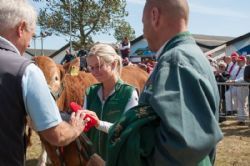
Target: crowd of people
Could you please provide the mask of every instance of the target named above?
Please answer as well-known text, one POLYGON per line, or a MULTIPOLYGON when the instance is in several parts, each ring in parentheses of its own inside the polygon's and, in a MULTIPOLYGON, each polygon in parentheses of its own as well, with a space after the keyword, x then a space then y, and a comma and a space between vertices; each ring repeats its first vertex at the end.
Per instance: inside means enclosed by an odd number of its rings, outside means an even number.
POLYGON ((221 97, 221 113, 227 115, 237 115, 238 124, 241 125, 245 125, 245 123, 248 118, 249 111, 248 102, 249 90, 248 86, 240 86, 236 84, 239 83, 246 83, 246 79, 245 81, 244 76, 246 66, 250 64, 250 55, 244 56, 240 55, 236 52, 234 52, 229 56, 225 56, 221 59, 218 60, 218 62, 214 62, 210 61, 212 66, 214 69, 215 79, 216 77, 217 82, 221 83, 223 82, 227 83, 231 83, 232 84, 224 85, 219 85, 219 89, 221 97))

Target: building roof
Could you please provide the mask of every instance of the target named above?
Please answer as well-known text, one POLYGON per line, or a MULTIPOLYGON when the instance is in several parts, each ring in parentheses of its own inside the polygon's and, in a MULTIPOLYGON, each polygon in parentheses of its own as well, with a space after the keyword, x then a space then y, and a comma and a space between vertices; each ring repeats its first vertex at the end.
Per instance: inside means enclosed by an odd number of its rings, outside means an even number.
MULTIPOLYGON (((193 34, 194 39, 195 39, 198 46, 205 52, 212 49, 217 47, 222 44, 232 40, 233 39, 234 39, 233 37, 221 36, 202 35, 200 34, 193 34)), ((131 41, 131 45, 132 45, 139 41, 143 39, 143 35, 140 36, 135 39, 131 41)))
MULTIPOLYGON (((223 43, 217 47, 211 50, 209 50, 205 53, 207 54, 210 54, 214 52, 217 52, 226 47, 232 45, 237 42, 241 41, 250 37, 250 32, 248 33, 247 33, 241 36, 234 38, 233 39, 228 41, 224 43, 223 43)), ((248 55, 250 53, 250 49, 249 44, 248 45, 244 47, 239 50, 238 51, 239 54, 245 53, 245 51, 248 55)))
POLYGON ((207 35, 193 34, 193 36, 197 43, 198 43, 208 46, 216 46, 216 47, 224 43, 233 39, 234 39, 234 37, 220 36, 213 36, 207 35))
POLYGON ((250 32, 248 33, 247 33, 241 36, 235 38, 229 41, 228 41, 225 43, 227 46, 235 43, 236 42, 241 41, 239 40, 243 40, 249 37, 250 37, 250 32))
POLYGON ((29 52, 29 48, 28 50, 27 48, 25 52, 31 56, 35 56, 34 55, 30 50, 29 52))
MULTIPOLYGON (((246 34, 235 38, 234 37, 220 36, 203 35, 199 34, 193 34, 194 40, 195 38, 197 45, 204 51, 202 52, 206 52, 219 46, 224 44, 229 45, 244 39, 250 37, 250 32, 246 34)), ((52 58, 69 47, 70 47, 70 43, 67 44, 58 50, 44 49, 44 55, 49 56, 52 58)), ((26 53, 32 56, 36 55, 41 55, 41 49, 28 49, 27 48, 26 53)), ((131 45, 132 45, 141 40, 144 38, 143 35, 142 35, 131 41, 131 45)), ((73 42, 72 44, 74 44, 73 42)))
MULTIPOLYGON (((56 50, 52 55, 51 53, 50 57, 53 58, 61 52, 69 48, 70 46, 70 42, 67 43, 67 44, 62 47, 58 50, 56 50)), ((76 42, 72 42, 72 47, 75 43, 76 42)), ((74 50, 74 49, 73 48, 73 50, 74 50)))
POLYGON ((54 52, 54 53, 49 56, 52 58, 56 56, 56 55, 65 50, 69 47, 70 47, 70 43, 68 43, 62 47, 58 50, 54 52))
POLYGON ((131 46, 132 45, 141 40, 144 38, 143 35, 140 35, 140 36, 131 41, 130 42, 131 46))
MULTIPOLYGON (((28 49, 27 48, 26 53, 32 56, 38 55, 42 55, 42 50, 40 49, 28 49)), ((49 56, 55 52, 57 50, 45 49, 43 51, 45 56, 49 56)))
MULTIPOLYGON (((70 47, 70 43, 68 43, 62 47, 58 50, 57 50, 52 54, 49 56, 52 58, 59 54, 61 52, 65 50, 70 47)), ((112 43, 104 43, 102 44, 107 44, 113 47, 114 48, 118 47, 117 46, 116 44, 112 43)), ((74 45, 74 42, 72 42, 72 45, 74 45)))

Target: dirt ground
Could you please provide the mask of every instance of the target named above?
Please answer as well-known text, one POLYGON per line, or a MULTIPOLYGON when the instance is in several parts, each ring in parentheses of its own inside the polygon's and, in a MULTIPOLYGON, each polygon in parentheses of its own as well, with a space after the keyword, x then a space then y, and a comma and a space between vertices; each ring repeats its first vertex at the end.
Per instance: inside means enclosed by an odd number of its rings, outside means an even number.
POLYGON ((228 121, 226 121, 221 124, 221 126, 224 136, 223 140, 218 144, 217 149, 217 154, 216 165, 219 166, 249 166, 250 164, 250 127, 246 126, 237 126, 236 121, 232 120, 228 121))
POLYGON ((37 158, 38 160, 40 153, 41 155, 41 144, 40 140, 38 136, 34 131, 32 134, 32 138, 31 140, 32 144, 29 148, 28 146, 26 160, 26 166, 36 166, 36 165, 38 161, 37 158))
MULTIPOLYGON (((218 144, 217 149, 217 156, 215 165, 218 166, 249 166, 250 164, 250 127, 246 126, 237 126, 236 121, 232 120, 229 120, 222 123, 221 126, 224 136, 223 140, 218 144)), ((37 160, 41 152, 41 145, 40 140, 37 135, 33 133, 32 140, 32 144, 33 144, 27 151, 27 163, 26 161, 27 166, 36 166, 37 160)))

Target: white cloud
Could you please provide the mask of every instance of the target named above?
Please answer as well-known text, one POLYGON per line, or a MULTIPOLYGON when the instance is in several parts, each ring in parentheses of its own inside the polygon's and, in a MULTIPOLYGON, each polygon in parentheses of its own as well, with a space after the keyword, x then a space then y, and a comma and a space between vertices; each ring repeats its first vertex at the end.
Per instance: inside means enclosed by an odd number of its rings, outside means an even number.
POLYGON ((128 3, 135 4, 144 5, 145 4, 145 0, 127 0, 128 3))
POLYGON ((228 17, 241 18, 246 19, 244 18, 248 18, 250 17, 245 14, 241 12, 235 11, 231 9, 227 8, 219 8, 206 6, 198 4, 190 3, 190 11, 196 13, 208 15, 219 16, 228 17))

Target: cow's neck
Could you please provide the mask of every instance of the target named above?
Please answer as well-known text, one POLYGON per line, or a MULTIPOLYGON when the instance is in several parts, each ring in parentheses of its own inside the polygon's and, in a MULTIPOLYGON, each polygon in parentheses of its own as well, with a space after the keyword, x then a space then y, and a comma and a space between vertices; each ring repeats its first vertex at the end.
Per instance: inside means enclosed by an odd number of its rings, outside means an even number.
POLYGON ((59 98, 58 98, 56 102, 59 109, 59 110, 65 112, 63 111, 67 111, 66 107, 65 109, 65 104, 66 90, 64 89, 62 93, 59 98))

